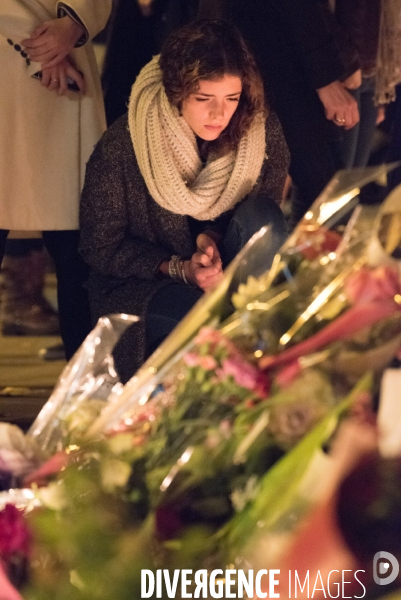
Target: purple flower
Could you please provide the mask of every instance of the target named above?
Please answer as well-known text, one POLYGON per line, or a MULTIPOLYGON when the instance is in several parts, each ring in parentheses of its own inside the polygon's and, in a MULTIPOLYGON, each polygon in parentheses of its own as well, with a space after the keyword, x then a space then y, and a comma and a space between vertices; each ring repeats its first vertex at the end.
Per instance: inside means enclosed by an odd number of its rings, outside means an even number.
POLYGON ((27 526, 23 516, 23 512, 11 504, 6 504, 4 509, 0 513, 0 558, 7 562, 15 555, 20 556, 29 556, 31 543, 31 534, 27 526))

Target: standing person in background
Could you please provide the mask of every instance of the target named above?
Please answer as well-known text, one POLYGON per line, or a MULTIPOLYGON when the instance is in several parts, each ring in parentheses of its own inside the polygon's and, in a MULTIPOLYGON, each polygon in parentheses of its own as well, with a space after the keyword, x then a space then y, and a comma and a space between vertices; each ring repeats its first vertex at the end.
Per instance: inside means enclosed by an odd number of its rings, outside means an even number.
POLYGON ((156 40, 156 28, 166 0, 155 0, 142 10, 138 0, 114 0, 112 13, 108 27, 106 48, 102 74, 102 86, 103 90, 107 123, 109 127, 119 116, 126 112, 131 86, 142 68, 158 50, 156 40))
POLYGON ((344 82, 344 85, 350 84, 354 88, 352 93, 357 101, 360 114, 360 122, 352 129, 344 132, 339 148, 343 168, 367 166, 380 105, 384 111, 384 106, 395 99, 395 85, 401 81, 401 5, 399 0, 356 0, 352 2, 348 0, 329 0, 340 40, 345 38, 343 56, 345 64, 359 61, 360 69, 344 82))
POLYGON ((371 143, 376 124, 378 109, 375 105, 374 99, 375 89, 375 73, 379 31, 381 0, 359 0, 352 2, 348 0, 330 0, 329 8, 334 18, 333 23, 336 33, 343 61, 351 73, 342 83, 351 87, 351 92, 358 104, 360 119, 353 129, 344 131, 338 145, 341 164, 343 168, 361 167, 366 166, 369 158, 371 143))
POLYGON ((345 74, 345 66, 341 60, 335 38, 329 29, 320 0, 200 0, 200 17, 215 15, 216 5, 220 4, 222 13, 236 24, 250 46, 261 72, 269 99, 280 120, 291 155, 290 174, 297 188, 297 193, 292 204, 292 226, 300 219, 340 166, 335 145, 343 129, 351 129, 359 120, 357 103, 341 82, 345 74))
POLYGON ((87 275, 87 269, 78 252, 78 211, 80 191, 83 184, 86 162, 105 127, 103 103, 96 61, 90 40, 105 26, 111 9, 111 0, 69 0, 62 2, 51 0, 0 0, 0 55, 2 78, 2 92, 0 96, 0 110, 3 117, 0 122, 0 162, 3 172, 0 185, 0 259, 2 261, 8 230, 42 231, 44 242, 54 261, 57 278, 60 328, 67 359, 73 355, 91 328, 87 296, 82 284, 87 275))

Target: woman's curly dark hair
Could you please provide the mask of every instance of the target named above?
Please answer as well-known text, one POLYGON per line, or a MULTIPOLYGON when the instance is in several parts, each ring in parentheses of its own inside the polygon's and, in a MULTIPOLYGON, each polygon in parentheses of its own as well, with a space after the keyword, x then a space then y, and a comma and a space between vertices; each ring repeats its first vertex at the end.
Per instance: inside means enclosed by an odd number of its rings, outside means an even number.
POLYGON ((214 149, 222 154, 237 147, 241 138, 249 129, 256 115, 267 114, 262 80, 252 55, 238 30, 228 22, 223 20, 203 20, 196 21, 177 30, 168 37, 162 48, 159 65, 162 71, 162 79, 167 97, 171 104, 180 109, 184 100, 198 89, 200 80, 218 80, 227 75, 240 77, 242 84, 242 91, 238 107, 226 128, 213 144, 214 149))

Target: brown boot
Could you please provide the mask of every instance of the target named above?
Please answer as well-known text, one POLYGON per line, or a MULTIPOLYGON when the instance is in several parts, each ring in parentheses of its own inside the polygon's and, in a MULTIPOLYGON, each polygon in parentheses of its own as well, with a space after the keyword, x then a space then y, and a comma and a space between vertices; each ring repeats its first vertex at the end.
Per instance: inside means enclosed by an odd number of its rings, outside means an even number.
POLYGON ((59 324, 57 314, 43 295, 45 271, 46 262, 44 252, 35 250, 24 256, 15 257, 6 255, 3 260, 2 269, 2 282, 1 309, 2 331, 3 335, 25 335, 38 336, 59 334, 59 324))

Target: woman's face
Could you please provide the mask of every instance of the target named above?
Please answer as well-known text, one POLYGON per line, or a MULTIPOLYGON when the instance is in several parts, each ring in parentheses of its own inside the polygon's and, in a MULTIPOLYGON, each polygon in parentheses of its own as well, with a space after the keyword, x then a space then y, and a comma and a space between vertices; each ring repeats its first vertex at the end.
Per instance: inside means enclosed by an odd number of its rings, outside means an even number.
POLYGON ((218 80, 201 80, 197 91, 191 94, 183 101, 182 106, 181 113, 187 123, 198 137, 204 140, 209 141, 217 139, 222 132, 228 125, 238 105, 242 89, 241 79, 237 76, 226 75, 218 80))

